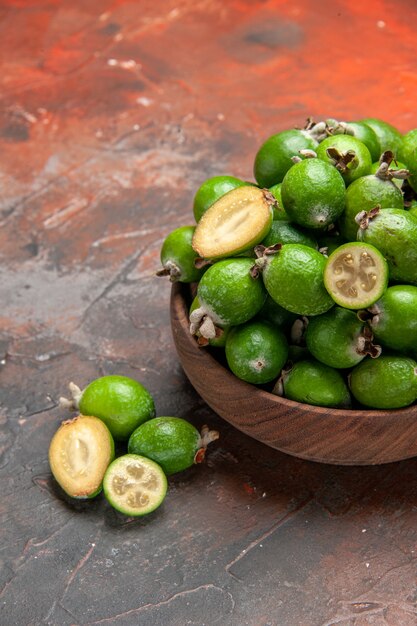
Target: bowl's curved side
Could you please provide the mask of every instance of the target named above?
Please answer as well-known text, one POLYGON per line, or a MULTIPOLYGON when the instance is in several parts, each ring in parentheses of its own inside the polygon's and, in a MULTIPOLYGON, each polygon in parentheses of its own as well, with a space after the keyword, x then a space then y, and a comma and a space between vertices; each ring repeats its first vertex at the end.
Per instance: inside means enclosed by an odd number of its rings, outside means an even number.
POLYGON ((178 355, 186 375, 196 390, 214 411, 238 429, 271 447, 298 457, 332 464, 355 465, 381 464, 417 456, 417 406, 393 411, 331 409, 306 405, 281 398, 238 379, 224 367, 204 348, 199 348, 194 337, 190 336, 186 298, 186 286, 177 283, 172 286, 171 299, 171 322, 173 337, 178 355))

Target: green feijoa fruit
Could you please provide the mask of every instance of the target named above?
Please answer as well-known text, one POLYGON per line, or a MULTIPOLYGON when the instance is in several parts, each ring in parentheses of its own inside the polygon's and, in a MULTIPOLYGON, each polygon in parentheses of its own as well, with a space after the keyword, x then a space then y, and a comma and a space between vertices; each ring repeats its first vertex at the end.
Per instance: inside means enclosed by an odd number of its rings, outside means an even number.
POLYGON ((207 259, 217 259, 237 255, 250 249, 262 241, 271 227, 273 215, 273 207, 275 199, 268 191, 247 185, 233 190, 224 195, 209 208, 202 217, 195 230, 192 244, 194 249, 200 257, 207 259))
POLYGON ((323 280, 323 273, 326 262, 324 256, 314 249, 300 244, 286 244, 275 255, 266 255, 255 262, 261 268, 264 284, 270 296, 280 305, 290 311, 299 315, 317 315, 330 309, 335 304, 327 292, 323 280))
POLYGON ((401 283, 417 284, 417 221, 408 211, 388 208, 381 210, 375 208, 368 212, 363 212, 357 216, 359 227, 357 236, 358 240, 375 246, 385 258, 388 264, 390 279, 401 283))
POLYGON ((366 145, 371 155, 372 161, 377 161, 381 154, 379 141, 374 130, 369 126, 363 123, 359 122, 346 122, 345 125, 347 134, 353 134, 354 137, 359 140, 366 145))
POLYGON ((381 154, 386 151, 389 150, 393 152, 395 157, 399 156, 403 139, 402 134, 392 125, 382 120, 375 118, 367 118, 360 120, 360 123, 364 123, 372 129, 376 135, 378 140, 381 154))
POLYGON ((262 242, 265 247, 269 247, 279 243, 283 244, 294 243, 298 243, 317 249, 317 242, 312 235, 304 230, 300 227, 288 221, 280 220, 274 220, 268 233, 262 242))
POLYGON ((103 486, 104 495, 111 506, 121 513, 131 517, 143 516, 152 512, 161 505, 166 496, 168 486, 167 479, 161 467, 151 459, 135 454, 126 454, 119 457, 112 462, 104 475, 103 486))
POLYGON ((263 384, 269 382, 277 377, 287 359, 288 353, 288 344, 283 332, 268 322, 256 320, 248 322, 232 329, 227 338, 225 350, 227 362, 231 370, 238 378, 253 384, 263 384))
POLYGON ((281 182, 287 172, 293 165, 292 157, 296 156, 300 156, 300 150, 316 149, 317 143, 307 131, 294 129, 283 131, 268 138, 261 146, 256 155, 254 165, 254 175, 256 180, 260 186, 268 188, 281 182))
POLYGON ((138 454, 153 460, 161 466, 166 475, 171 475, 184 470, 197 463, 201 463, 204 459, 207 447, 211 442, 219 438, 219 433, 203 425, 201 433, 190 423, 182 418, 167 416, 163 416, 152 419, 138 427, 131 435, 128 444, 129 453, 138 454))
POLYGON ((72 396, 71 401, 61 397, 60 402, 61 406, 78 410, 84 415, 90 415, 101 419, 106 425, 116 440, 126 440, 137 426, 155 416, 155 407, 153 398, 147 389, 139 382, 129 377, 117 375, 107 375, 93 381, 83 390, 73 383, 68 384, 72 396))
POLYGON ((349 391, 345 382, 339 371, 313 359, 304 359, 294 363, 291 369, 284 371, 274 388, 274 393, 294 401, 318 406, 331 407, 349 407, 351 402, 349 391))
POLYGON ((158 277, 169 275, 171 282, 182 282, 187 283, 199 281, 206 268, 197 269, 195 262, 198 256, 192 247, 192 239, 196 228, 192 226, 184 226, 176 229, 169 234, 165 239, 162 246, 160 256, 163 268, 157 272, 158 277))
MULTIPOLYGON (((198 341, 199 345, 206 346, 204 345, 209 345, 213 347, 217 347, 224 348, 226 341, 227 336, 230 330, 231 326, 223 326, 217 325, 215 329, 216 335, 212 338, 209 339, 202 337, 197 329, 196 334, 198 341)), ((191 314, 194 310, 199 309, 201 305, 199 300, 197 296, 193 300, 190 307, 189 313, 191 314)))
POLYGON ((417 219, 417 206, 413 206, 408 210, 409 216, 410 214, 413 218, 417 219))
POLYGON ((102 421, 96 417, 80 415, 72 419, 63 422, 52 438, 49 449, 49 463, 53 476, 62 488, 69 496, 79 499, 85 499, 94 497, 101 491, 104 474, 114 457, 114 443, 110 431, 102 421))
POLYGON ((388 266, 383 255, 375 246, 360 242, 349 242, 337 248, 328 258, 324 272, 324 281, 325 287, 334 301, 341 306, 348 309, 358 309, 370 306, 380 298, 387 287, 389 275, 388 266))
POLYGON ((281 191, 281 182, 269 188, 270 193, 273 195, 276 201, 273 207, 273 220, 284 220, 288 221, 288 216, 283 205, 281 191))
POLYGON ((392 181, 383 179, 373 174, 359 178, 351 183, 346 190, 346 206, 345 210, 339 218, 338 222, 338 226, 342 235, 348 240, 355 241, 358 229, 358 225, 355 219, 356 215, 363 210, 368 211, 378 205, 381 209, 391 208, 403 209, 403 197, 401 191, 392 181))
POLYGON ((373 332, 376 339, 384 346, 400 352, 412 353, 416 353, 417 349, 417 287, 410 285, 395 285, 388 287, 382 297, 367 311, 371 314, 371 318, 368 322, 373 332))
POLYGON ((311 158, 297 163, 287 172, 282 183, 281 193, 285 208, 290 220, 303 227, 322 230, 336 221, 343 211, 345 206, 345 185, 343 179, 337 170, 331 165, 319 159, 311 158))
POLYGON ((382 355, 377 359, 365 359, 350 372, 350 385, 351 391, 356 400, 365 406, 377 409, 394 409, 408 406, 416 400, 417 394, 417 364, 415 360, 404 356, 391 355, 387 356, 382 355))
POLYGON ((289 330, 294 322, 297 318, 297 315, 289 311, 281 306, 268 294, 263 306, 258 315, 259 319, 264 319, 270 322, 276 326, 285 330, 289 330))
POLYGON ((334 166, 339 171, 347 186, 348 185, 362 176, 369 174, 372 166, 372 159, 369 150, 363 142, 350 135, 334 135, 322 141, 316 151, 317 157, 325 162, 334 166))
POLYGON ((199 222, 202 216, 207 210, 211 206, 220 198, 228 192, 234 189, 248 184, 246 182, 232 176, 224 175, 212 177, 203 182, 197 191, 194 198, 193 209, 194 215, 196 222, 199 222))
POLYGON ((354 366, 364 359, 367 354, 375 358, 380 355, 381 349, 372 344, 372 333, 364 322, 360 321, 353 311, 336 306, 329 311, 319 316, 310 319, 307 328, 305 336, 307 347, 312 355, 321 362, 331 367, 339 369, 349 368, 354 366))
POLYGON ((242 257, 219 261, 209 267, 198 284, 197 295, 201 306, 190 313, 190 334, 199 334, 207 339, 213 339, 216 335, 216 327, 234 326, 246 322, 257 314, 263 306, 267 294, 261 279, 252 278, 251 271, 254 263, 252 259, 242 257))
POLYGON ((406 134, 403 138, 403 140, 398 152, 398 157, 406 166, 410 173, 408 181, 412 188, 417 192, 417 129, 413 129, 406 134))

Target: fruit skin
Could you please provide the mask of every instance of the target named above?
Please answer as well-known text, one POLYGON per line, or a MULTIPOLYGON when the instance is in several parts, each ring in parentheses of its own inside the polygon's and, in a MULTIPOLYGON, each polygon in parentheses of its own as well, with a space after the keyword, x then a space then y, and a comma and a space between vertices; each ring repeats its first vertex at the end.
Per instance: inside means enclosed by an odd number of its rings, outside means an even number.
POLYGON ((349 122, 345 124, 347 129, 353 131, 353 136, 360 141, 366 145, 371 155, 372 161, 378 161, 381 154, 379 141, 375 132, 372 128, 364 123, 358 122, 349 122))
POLYGON ((149 514, 158 508, 162 503, 165 498, 168 488, 168 484, 166 476, 161 467, 152 460, 135 454, 125 454, 115 459, 108 467, 104 476, 103 483, 103 489, 105 497, 111 506, 120 512, 131 517, 140 517, 149 514), (138 460, 153 468, 154 472, 158 474, 162 487, 160 498, 154 502, 153 506, 149 507, 145 510, 135 510, 116 503, 113 497, 111 483, 112 475, 119 465, 130 460, 133 462, 138 460))
POLYGON ((128 444, 128 452, 150 458, 161 466, 167 476, 184 470, 201 461, 196 456, 199 450, 203 448, 202 439, 197 429, 191 424, 182 418, 165 416, 152 419, 138 427, 130 436, 128 444))
MULTIPOLYGON (((377 118, 367 118, 360 120, 360 123, 364 123, 372 129, 376 135, 379 143, 380 150, 380 154, 388 150, 393 152, 395 157, 399 156, 403 140, 401 133, 392 125, 384 121, 377 118)), ((404 160, 400 157, 401 160, 404 160)))
POLYGON ((362 177, 352 182, 346 190, 346 194, 345 198, 346 204, 345 210, 339 218, 338 224, 341 234, 348 240, 352 241, 356 240, 358 225, 355 220, 356 215, 361 211, 368 211, 378 205, 383 209, 390 208, 403 209, 403 197, 401 191, 392 181, 383 180, 373 174, 362 177))
POLYGON ((288 356, 288 343, 283 332, 268 322, 258 320, 248 322, 232 329, 227 338, 225 350, 227 362, 232 372, 240 379, 253 384, 264 384, 276 378, 284 365, 288 356))
POLYGON ((405 164, 411 175, 408 179, 408 181, 414 190, 417 191, 417 129, 413 129, 404 136, 403 140, 398 152, 399 159, 405 164))
POLYGON ((350 404, 350 395, 347 387, 340 372, 330 367, 311 358, 296 362, 290 370, 284 373, 277 387, 279 394, 291 400, 317 406, 336 407, 348 407, 350 404))
POLYGON ((283 205, 281 193, 281 187, 282 183, 279 183, 269 188, 270 193, 273 195, 277 202, 273 209, 273 220, 283 220, 288 221, 288 216, 283 205))
POLYGON ((222 175, 224 176, 215 176, 204 181, 195 194, 193 206, 193 211, 196 222, 198 222, 209 207, 221 197, 231 190, 249 184, 241 180, 232 176, 222 175))
POLYGON ((347 185, 359 178, 370 173, 372 164, 372 160, 370 152, 364 143, 352 136, 348 135, 334 135, 322 141, 316 151, 318 158, 330 164, 334 163, 333 159, 327 153, 327 149, 334 148, 341 153, 345 153, 352 150, 356 155, 353 159, 347 166, 346 170, 339 172, 347 185))
MULTIPOLYGON (((108 465, 113 461, 115 454, 114 440, 107 426, 98 417, 79 415, 73 419, 64 421, 58 429, 51 440, 48 456, 50 468, 55 479, 67 495, 75 499, 91 499, 97 496, 102 490, 102 483, 105 471, 108 465), (90 433, 96 432, 96 436, 101 438, 106 437, 106 441, 108 445, 107 458, 104 462, 102 474, 96 478, 95 483, 91 485, 90 489, 83 488, 71 489, 66 483, 60 467, 62 460, 62 449, 56 452, 55 448, 60 446, 65 435, 70 431, 79 428, 80 425, 87 425, 90 429, 90 433)), ((97 441, 97 448, 101 451, 105 452, 103 442, 97 441)))
POLYGON ((291 222, 279 219, 281 220, 274 220, 268 233, 261 243, 266 247, 272 246, 277 243, 287 244, 290 243, 299 243, 317 249, 317 242, 309 233, 304 231, 299 227, 291 222))
POLYGON ((204 272, 205 268, 201 269, 197 269, 194 264, 195 259, 199 257, 192 247, 192 239, 196 228, 192 226, 184 226, 176 229, 169 234, 165 239, 161 248, 160 258, 163 266, 167 271, 171 268, 170 277, 171 282, 179 281, 185 283, 198 282, 204 272))
POLYGON ((417 284, 417 220, 410 215, 408 211, 387 208, 379 212, 374 216, 365 216, 357 235, 358 240, 374 245, 382 254, 386 258, 389 269, 390 279, 403 283, 417 284))
POLYGON ((210 267, 203 276, 198 285, 197 294, 201 305, 216 325, 224 326, 241 324, 247 321, 257 313, 262 307, 266 298, 266 291, 261 280, 252 278, 250 272, 253 265, 253 260, 246 258, 236 258, 219 261, 210 267))
POLYGON ((299 315, 317 315, 328 310, 334 305, 334 301, 326 291, 323 280, 323 271, 327 260, 317 251, 301 244, 287 244, 276 254, 266 258, 265 266, 262 272, 263 281, 268 292, 273 299, 284 308, 299 315))
POLYGON ((268 138, 261 146, 256 155, 254 165, 254 176, 260 186, 268 188, 281 182, 287 172, 293 165, 292 156, 300 156, 299 151, 305 149, 310 149, 314 150, 318 143, 305 131, 294 129, 283 131, 268 138))
POLYGON ((342 213, 345 207, 345 185, 343 179, 337 170, 331 165, 319 159, 312 158, 297 163, 287 172, 282 183, 281 193, 285 209, 291 221, 307 228, 322 230, 327 226, 335 222, 342 213))
POLYGON ((153 398, 146 388, 138 382, 128 377, 116 375, 110 375, 93 380, 84 390, 78 405, 81 413, 85 415, 93 415, 99 418, 107 425, 115 440, 124 440, 128 439, 132 431, 143 422, 155 416, 155 407, 153 398))
POLYGON ((373 316, 369 323, 376 339, 383 345, 394 350, 401 352, 417 353, 417 287, 409 285, 395 285, 388 288, 383 295, 370 309, 373 316))
POLYGON ((409 406, 417 399, 417 363, 411 358, 393 355, 387 356, 382 355, 377 360, 365 359, 350 372, 350 385, 351 391, 356 400, 365 406, 377 409, 394 409, 409 406))
POLYGON ((361 340, 365 324, 361 322, 353 311, 337 306, 326 313, 310 319, 305 336, 307 348, 316 359, 327 365, 338 369, 349 368, 354 366, 364 359, 365 354, 361 340))

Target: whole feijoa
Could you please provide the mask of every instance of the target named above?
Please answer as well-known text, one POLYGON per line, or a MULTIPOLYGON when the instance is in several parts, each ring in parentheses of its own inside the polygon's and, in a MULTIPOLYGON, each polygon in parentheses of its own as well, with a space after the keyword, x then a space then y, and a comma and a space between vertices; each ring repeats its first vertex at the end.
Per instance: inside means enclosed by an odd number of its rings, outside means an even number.
POLYGON ((261 279, 253 278, 251 272, 254 262, 251 258, 242 257, 222 260, 210 266, 201 279, 198 285, 197 294, 200 306, 190 314, 190 332, 211 339, 216 336, 216 326, 223 327, 241 324, 247 321, 259 312, 263 305, 267 294, 261 279))
POLYGON ((84 415, 97 417, 104 422, 116 440, 126 440, 134 429, 147 420, 155 416, 155 408, 154 401, 150 393, 141 383, 127 376, 115 375, 107 375, 93 381, 83 390, 73 383, 69 385, 72 396, 71 400, 60 398, 60 404, 68 408, 77 409, 84 415))
POLYGON ((184 470, 197 463, 201 463, 204 459, 207 446, 219 437, 219 433, 213 430, 209 430, 207 426, 203 427, 201 433, 190 423, 182 418, 167 416, 163 416, 152 419, 138 427, 130 436, 128 444, 128 453, 137 454, 153 460, 161 466, 167 476, 184 470))
POLYGON ((318 230, 322 230, 334 223, 342 213, 345 207, 345 185, 343 179, 336 168, 322 160, 315 158, 309 158, 297 163, 287 172, 282 183, 281 192, 285 210, 290 220, 303 227, 318 230))
POLYGON ((415 360, 404 356, 392 355, 383 355, 376 359, 365 359, 350 372, 350 385, 351 391, 356 400, 365 406, 377 409, 394 409, 409 406, 417 399, 417 364, 415 360))

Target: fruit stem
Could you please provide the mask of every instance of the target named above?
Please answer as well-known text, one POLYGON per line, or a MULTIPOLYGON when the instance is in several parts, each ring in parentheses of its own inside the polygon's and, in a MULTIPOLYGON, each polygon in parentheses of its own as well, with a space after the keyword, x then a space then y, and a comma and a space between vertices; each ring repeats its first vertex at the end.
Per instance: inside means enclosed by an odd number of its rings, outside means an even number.
POLYGON ((390 169, 390 166, 393 160, 395 163, 394 154, 390 151, 385 151, 381 156, 379 160, 380 165, 378 169, 375 173, 375 175, 382 180, 392 181, 393 178, 400 179, 404 180, 408 178, 410 174, 409 170, 405 169, 390 169))
POLYGON ((71 399, 69 399, 62 397, 59 398, 59 407, 74 410, 78 410, 83 391, 76 385, 71 381, 68 386, 71 394, 71 399))
MULTIPOLYGON (((216 327, 211 317, 207 313, 204 307, 199 307, 192 311, 189 317, 190 323, 190 333, 193 335, 199 335, 208 340, 213 339, 217 336, 216 327)), ((205 342, 200 342, 200 345, 206 345, 205 342)))
POLYGON ((208 445, 212 442, 220 438, 219 432, 215 430, 210 430, 207 425, 203 425, 200 435, 200 440, 198 445, 198 449, 194 457, 194 463, 199 463, 203 462, 208 445))
POLYGON ((181 276, 181 271, 177 264, 170 260, 167 260, 164 265, 162 269, 156 272, 156 276, 164 276, 169 275, 171 282, 175 282, 179 280, 181 276))

